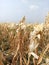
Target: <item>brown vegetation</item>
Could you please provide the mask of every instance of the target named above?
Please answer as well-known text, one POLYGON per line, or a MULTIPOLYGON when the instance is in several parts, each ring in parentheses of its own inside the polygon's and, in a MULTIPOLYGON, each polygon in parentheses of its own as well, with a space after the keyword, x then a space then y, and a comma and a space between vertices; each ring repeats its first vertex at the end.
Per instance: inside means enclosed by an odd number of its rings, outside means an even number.
POLYGON ((1 23, 0 26, 0 65, 49 65, 49 14, 46 18, 45 23, 37 24, 26 24, 25 21, 25 17, 23 17, 23 18, 20 22, 19 24, 11 23, 3 23, 5 24, 1 23))

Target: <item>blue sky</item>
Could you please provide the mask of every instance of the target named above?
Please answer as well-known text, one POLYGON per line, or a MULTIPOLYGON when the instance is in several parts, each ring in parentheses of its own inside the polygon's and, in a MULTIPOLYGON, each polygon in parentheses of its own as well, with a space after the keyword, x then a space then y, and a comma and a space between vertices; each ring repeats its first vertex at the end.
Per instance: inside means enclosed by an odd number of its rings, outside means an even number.
POLYGON ((49 11, 49 0, 0 0, 0 22, 14 22, 12 21, 17 22, 20 20, 22 20, 20 19, 24 16, 26 16, 26 21, 31 23, 32 22, 37 22, 35 21, 39 22, 43 22, 45 18, 45 17, 49 11))

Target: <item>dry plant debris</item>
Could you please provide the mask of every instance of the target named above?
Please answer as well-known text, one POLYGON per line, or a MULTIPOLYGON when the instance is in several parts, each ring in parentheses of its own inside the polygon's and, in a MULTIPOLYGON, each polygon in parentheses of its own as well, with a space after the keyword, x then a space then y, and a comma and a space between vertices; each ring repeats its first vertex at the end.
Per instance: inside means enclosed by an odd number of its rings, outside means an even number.
POLYGON ((49 13, 48 16, 46 18, 45 23, 38 24, 40 23, 36 24, 26 24, 25 19, 25 17, 23 17, 23 18, 20 22, 19 24, 11 23, 0 23, 0 65, 49 65, 49 13))

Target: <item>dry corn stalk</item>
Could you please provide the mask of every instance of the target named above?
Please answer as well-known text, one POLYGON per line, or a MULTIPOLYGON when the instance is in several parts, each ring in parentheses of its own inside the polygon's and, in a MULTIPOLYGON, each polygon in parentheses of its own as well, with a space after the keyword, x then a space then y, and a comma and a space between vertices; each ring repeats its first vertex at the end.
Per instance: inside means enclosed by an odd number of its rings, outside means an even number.
POLYGON ((5 65, 10 65, 8 64, 15 65, 35 65, 39 64, 42 65, 40 63, 42 62, 43 64, 43 60, 41 60, 45 57, 43 57, 47 51, 49 52, 48 50, 49 46, 49 23, 48 22, 43 24, 44 23, 41 24, 37 24, 33 25, 31 24, 32 25, 28 24, 23 23, 25 22, 25 18, 24 16, 23 20, 21 20, 19 24, 15 25, 17 24, 0 24, 0 43, 1 41, 0 45, 1 43, 0 47, 2 52, 5 53, 6 57, 5 55, 5 60, 7 64, 5 65), (9 44, 9 47, 7 47, 8 45, 6 47, 6 44, 9 44), (8 54, 9 56, 11 53, 11 56, 7 58, 8 54), (32 60, 30 60, 31 58, 32 55, 32 60), (31 32, 31 36, 30 38, 30 34, 31 32), (29 46, 30 44, 30 48, 29 46), (40 46, 40 50, 39 48, 40 46), (12 55, 12 59, 11 57, 12 55))
POLYGON ((44 55, 49 48, 49 44, 47 44, 47 45, 42 52, 40 56, 37 64, 40 64, 42 61, 44 55))

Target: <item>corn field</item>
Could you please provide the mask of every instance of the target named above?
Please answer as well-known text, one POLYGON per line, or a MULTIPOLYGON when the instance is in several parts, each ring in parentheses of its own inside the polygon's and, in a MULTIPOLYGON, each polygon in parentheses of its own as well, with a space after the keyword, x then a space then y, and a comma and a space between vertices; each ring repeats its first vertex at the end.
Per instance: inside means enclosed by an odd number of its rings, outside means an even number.
POLYGON ((45 20, 46 21, 42 23, 28 24, 26 23, 25 18, 26 17, 21 18, 23 19, 19 21, 21 22, 17 24, 15 23, 0 23, 0 65, 49 65, 49 13, 45 20))

